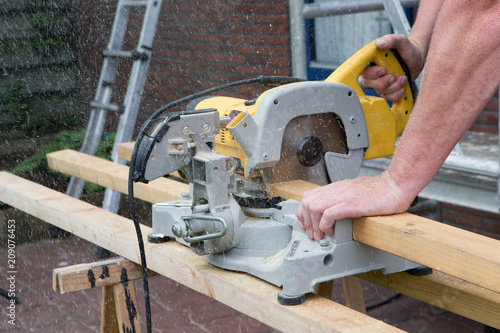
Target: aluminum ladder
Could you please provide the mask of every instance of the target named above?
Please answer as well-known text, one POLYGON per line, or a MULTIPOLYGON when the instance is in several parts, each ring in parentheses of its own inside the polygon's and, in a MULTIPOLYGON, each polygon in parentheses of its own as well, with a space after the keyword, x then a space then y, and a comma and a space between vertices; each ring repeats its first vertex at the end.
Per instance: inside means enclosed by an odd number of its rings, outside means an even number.
MULTIPOLYGON (((132 0, 119 0, 117 6, 109 42, 103 53, 104 59, 94 101, 89 104, 92 108, 81 152, 91 155, 95 155, 99 143, 101 139, 106 119, 107 111, 117 112, 121 113, 112 152, 112 161, 124 165, 125 161, 119 158, 117 152, 117 144, 131 141, 135 125, 149 65, 152 54, 152 47, 161 6, 161 0, 148 0, 144 1, 132 0), (123 46, 131 9, 145 6, 143 21, 137 46, 135 51, 124 51, 123 46), (119 63, 123 58, 133 62, 122 107, 110 103, 119 63)), ((120 200, 120 193, 106 188, 103 204, 103 208, 117 214, 120 200)), ((77 178, 72 177, 65 193, 79 199, 83 192, 85 181, 77 178)))

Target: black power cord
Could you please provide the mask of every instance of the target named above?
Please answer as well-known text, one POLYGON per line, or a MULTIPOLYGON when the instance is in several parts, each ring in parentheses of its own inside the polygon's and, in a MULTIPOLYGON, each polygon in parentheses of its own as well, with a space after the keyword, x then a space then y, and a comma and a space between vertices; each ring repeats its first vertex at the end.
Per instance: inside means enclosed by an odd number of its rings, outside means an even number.
MULTIPOLYGON (((143 278, 143 283, 145 303, 147 330, 148 333, 152 333, 151 316, 147 264, 146 260, 144 243, 139 221, 136 213, 135 206, 133 185, 135 177, 134 171, 137 157, 137 143, 134 147, 130 163, 128 183, 128 195, 129 207, 134 224, 138 240, 143 278)), ((215 92, 233 87, 250 84, 275 85, 281 85, 304 81, 303 79, 279 76, 260 76, 256 78, 243 80, 220 85, 191 95, 190 95, 167 104, 155 111, 149 118, 145 125, 150 121, 155 119, 163 113, 172 108, 179 105, 215 92)), ((145 126, 143 126, 140 131, 136 141, 139 144, 144 136, 145 126)))
POLYGON ((366 311, 371 310, 381 306, 387 304, 400 297, 402 295, 398 292, 397 292, 392 296, 387 298, 377 303, 370 305, 366 306, 366 311))
POLYGON ((0 289, 0 296, 6 297, 5 298, 10 301, 13 300, 14 300, 15 304, 19 304, 20 302, 18 298, 14 296, 11 296, 6 290, 0 289))

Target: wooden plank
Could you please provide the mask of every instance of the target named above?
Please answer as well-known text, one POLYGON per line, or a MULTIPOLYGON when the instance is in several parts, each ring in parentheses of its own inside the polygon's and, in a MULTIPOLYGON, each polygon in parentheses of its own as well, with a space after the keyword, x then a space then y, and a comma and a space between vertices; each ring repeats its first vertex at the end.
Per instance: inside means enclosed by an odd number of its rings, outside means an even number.
MULTIPOLYGON (((84 179, 102 186, 127 194, 128 192, 128 178, 129 168, 97 157, 84 154, 69 149, 51 153, 47 155, 47 160, 50 168, 69 175, 84 179)), ((189 192, 189 185, 178 181, 166 178, 159 178, 146 184, 140 183, 134 183, 134 195, 138 198, 153 203, 169 201, 179 199, 183 192, 189 192)))
MULTIPOLYGON (((285 332, 294 331, 357 332, 361 331, 372 332, 401 332, 400 330, 375 319, 319 296, 312 294, 306 295, 306 302, 300 305, 287 307, 280 305, 277 301, 276 296, 280 289, 250 275, 222 270, 207 263, 204 258, 196 255, 188 248, 175 242, 160 244, 145 243, 149 268, 190 288, 213 298, 272 327, 285 332)), ((16 208, 26 212, 133 261, 139 262, 139 254, 136 237, 132 221, 29 181, 5 172, 0 172, 0 200, 16 208)), ((141 226, 143 235, 150 233, 152 228, 141 226)))
MULTIPOLYGON (((358 241, 377 248, 430 267, 439 271, 488 289, 500 293, 500 242, 491 238, 470 232, 408 213, 394 215, 369 217, 353 219, 353 238, 358 241)), ((303 192, 315 186, 301 180, 292 182, 272 185, 269 191, 274 194, 300 201, 303 192)))
MULTIPOLYGON (((124 258, 113 258, 97 262, 75 265, 59 268, 53 270, 53 282, 56 290, 62 294, 90 289, 102 286, 101 325, 101 332, 128 332, 140 332, 140 324, 135 289, 133 281, 142 278, 142 271, 141 266, 124 258)), ((150 275, 155 275, 152 271, 150 275)))
POLYGON ((357 277, 419 300, 482 323, 495 328, 500 329, 500 294, 484 288, 480 288, 463 280, 448 275, 438 271, 434 271, 429 275, 420 277, 411 275, 404 272, 387 275, 383 275, 381 271, 376 271, 357 275, 357 277))
POLYGON ((307 191, 312 190, 319 187, 318 185, 300 180, 293 180, 295 181, 290 181, 283 183, 270 184, 266 190, 268 196, 271 197, 279 196, 288 199, 296 200, 297 201, 301 201, 303 193, 307 191))
MULTIPOLYGON (((122 282, 124 271, 129 281, 132 280, 142 279, 142 271, 141 266, 124 258, 113 258, 97 262, 81 264, 53 269, 53 280, 54 290, 58 291, 62 294, 85 290, 93 288, 116 284, 122 282)), ((157 275, 150 271, 149 276, 157 275)))
POLYGON ((135 143, 136 142, 127 142, 125 143, 121 143, 117 145, 117 151, 118 157, 127 161, 130 161, 135 143))
POLYGON ((494 291, 500 294, 500 242, 494 239, 410 214, 406 213, 390 216, 361 218, 353 221, 353 239, 430 267, 439 271, 494 291))

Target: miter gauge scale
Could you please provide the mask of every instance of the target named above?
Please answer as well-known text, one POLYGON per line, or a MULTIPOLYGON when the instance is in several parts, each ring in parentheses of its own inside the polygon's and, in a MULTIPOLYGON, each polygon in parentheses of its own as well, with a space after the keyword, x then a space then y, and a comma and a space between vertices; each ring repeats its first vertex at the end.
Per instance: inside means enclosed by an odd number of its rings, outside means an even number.
POLYGON ((148 240, 160 243, 171 237, 186 245, 213 265, 230 270, 246 272, 283 288, 277 299, 283 304, 301 304, 305 294, 313 291, 317 283, 364 272, 381 269, 386 274, 418 267, 417 264, 353 240, 351 220, 347 219, 336 222, 333 236, 319 241, 310 240, 298 226, 296 214, 300 202, 266 197, 267 186, 272 183, 302 180, 321 185, 357 176, 364 156, 371 143, 362 96, 348 85, 326 81, 318 82, 299 82, 278 87, 265 92, 254 102, 226 97, 212 97, 197 101, 184 113, 172 113, 144 124, 144 138, 136 143, 137 159, 134 181, 149 181, 180 169, 190 182, 190 193, 185 193, 182 199, 153 205, 153 230, 148 240))

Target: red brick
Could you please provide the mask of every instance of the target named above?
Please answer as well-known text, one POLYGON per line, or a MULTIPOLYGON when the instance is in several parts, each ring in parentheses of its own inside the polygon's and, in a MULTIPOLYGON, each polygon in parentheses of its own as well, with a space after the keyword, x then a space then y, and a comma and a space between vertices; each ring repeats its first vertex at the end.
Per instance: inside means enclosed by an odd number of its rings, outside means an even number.
POLYGON ((483 211, 471 208, 464 208, 465 212, 472 214, 474 214, 483 218, 497 219, 500 220, 500 213, 496 213, 483 211))
POLYGON ((265 44, 265 42, 266 42, 264 37, 260 35, 257 35, 253 36, 246 36, 245 38, 245 42, 252 44, 265 44))
POLYGON ((253 6, 247 3, 248 4, 239 4, 234 7, 235 12, 244 13, 251 13, 254 11, 253 6))
POLYGON ((285 14, 268 14, 267 16, 268 22, 273 22, 273 24, 288 24, 288 17, 287 13, 283 13, 285 14))
POLYGON ((500 235, 500 219, 484 219, 483 222, 484 225, 484 229, 491 232, 496 233, 499 235, 500 235))
POLYGON ((247 64, 252 65, 262 66, 266 66, 268 64, 266 56, 252 55, 248 55, 247 57, 246 55, 246 60, 247 64))
POLYGON ((281 45, 279 46, 286 45, 288 48, 289 46, 290 40, 288 36, 282 35, 272 35, 266 37, 266 43, 272 45, 281 45))
POLYGON ((272 3, 265 3, 261 4, 258 4, 254 6, 255 12, 262 13, 268 13, 275 12, 276 8, 276 5, 272 3))
POLYGON ((482 111, 482 122, 486 124, 493 124, 498 125, 498 112, 490 111, 482 111))
POLYGON ((493 97, 493 98, 489 100, 487 104, 486 104, 484 109, 489 110, 493 110, 497 112, 498 112, 499 108, 499 101, 498 97, 493 97))
POLYGON ((451 204, 443 202, 439 204, 441 204, 441 205, 444 209, 459 210, 459 211, 465 209, 461 206, 455 205, 456 204, 451 204))
MULTIPOLYGON (((146 108, 153 108, 159 104, 224 82, 251 77, 261 74, 274 75, 291 75, 290 62, 288 12, 288 1, 240 1, 231 2, 216 0, 208 2, 201 2, 194 0, 186 0, 178 3, 164 3, 161 14, 154 45, 154 52, 142 105, 146 108)), ((84 100, 92 100, 102 63, 101 50, 105 49, 109 36, 116 3, 92 5, 87 1, 75 4, 75 24, 79 48, 80 70, 82 77, 81 95, 84 100)), ((138 13, 131 14, 133 30, 127 34, 126 45, 133 46, 141 24, 138 13)), ((244 94, 255 95, 260 88, 254 86, 235 89, 235 94, 244 94)), ((117 93, 123 95, 127 79, 117 78, 117 93)))
POLYGON ((226 42, 231 43, 241 43, 245 42, 246 38, 246 36, 239 34, 230 34, 232 35, 224 36, 226 41, 226 42))
POLYGON ((235 63, 241 64, 245 62, 245 56, 236 54, 229 54, 228 57, 228 61, 235 63))
POLYGON ((288 58, 280 57, 270 57, 268 60, 268 64, 271 66, 282 67, 286 67, 291 65, 290 61, 288 58))
POLYGON ((443 219, 447 221, 455 223, 460 225, 472 227, 477 228, 481 228, 482 224, 481 218, 478 217, 473 215, 467 215, 456 211, 448 210, 444 210, 443 213, 443 219))
POLYGON ((475 132, 479 132, 493 134, 498 134, 498 126, 488 125, 490 126, 475 124, 471 126, 470 130, 475 132))
POLYGON ((254 52, 255 51, 253 46, 249 45, 240 45, 235 47, 236 51, 241 54, 253 54, 254 52))
POLYGON ((500 234, 497 234, 489 232, 482 230, 478 230, 475 232, 484 236, 500 240, 500 234))
POLYGON ((286 76, 291 76, 291 68, 280 68, 275 71, 275 75, 286 76))

